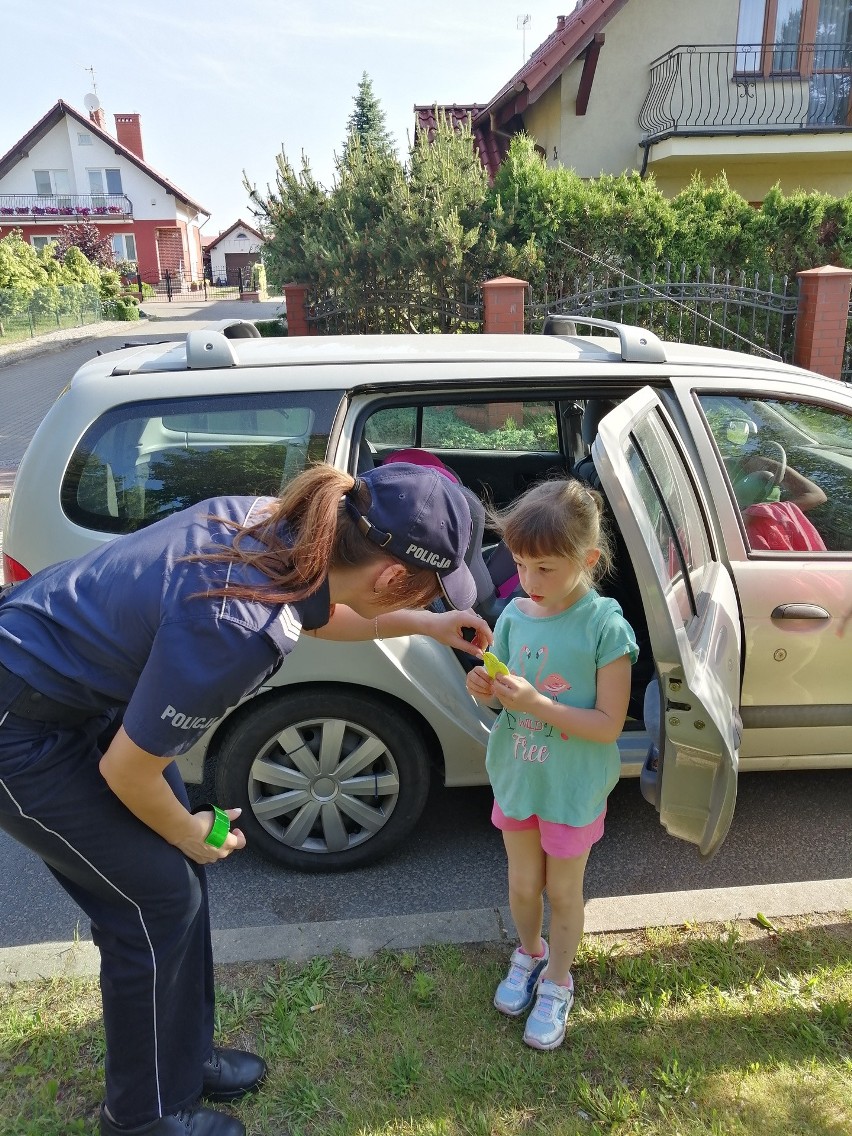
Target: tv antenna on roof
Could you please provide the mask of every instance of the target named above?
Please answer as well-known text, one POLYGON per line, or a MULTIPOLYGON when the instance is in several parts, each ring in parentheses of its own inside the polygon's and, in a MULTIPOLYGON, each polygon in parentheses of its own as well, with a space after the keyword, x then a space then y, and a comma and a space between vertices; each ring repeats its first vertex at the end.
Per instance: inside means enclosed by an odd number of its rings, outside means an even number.
POLYGON ((95 70, 93 66, 91 66, 83 69, 90 73, 92 81, 92 89, 95 97, 97 97, 97 88, 95 78, 95 70))
POLYGON ((526 62, 526 51, 525 46, 526 32, 527 28, 531 26, 531 14, 519 14, 517 17, 517 29, 522 31, 522 62, 526 62))

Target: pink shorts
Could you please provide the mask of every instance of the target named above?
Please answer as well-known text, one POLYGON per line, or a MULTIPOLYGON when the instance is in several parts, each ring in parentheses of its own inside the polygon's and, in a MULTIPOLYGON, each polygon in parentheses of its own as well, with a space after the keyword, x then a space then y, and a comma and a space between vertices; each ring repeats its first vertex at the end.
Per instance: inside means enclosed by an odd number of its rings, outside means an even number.
POLYGON ((567 859, 583 855, 603 836, 606 807, 594 821, 587 825, 578 827, 543 820, 535 814, 523 820, 507 817, 495 800, 492 811, 492 823, 502 831, 516 831, 534 829, 539 830, 542 849, 548 856, 567 859))

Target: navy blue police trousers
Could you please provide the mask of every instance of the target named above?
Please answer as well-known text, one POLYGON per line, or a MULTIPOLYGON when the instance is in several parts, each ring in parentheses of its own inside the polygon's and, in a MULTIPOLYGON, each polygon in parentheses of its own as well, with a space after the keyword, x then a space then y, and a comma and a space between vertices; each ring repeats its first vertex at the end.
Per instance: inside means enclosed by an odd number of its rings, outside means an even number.
MULTIPOLYGON (((0 700, 0 827, 42 859, 64 889, 87 914, 101 958, 100 975, 106 1043, 106 1105, 120 1125, 137 1126, 194 1105, 202 1090, 202 1064, 211 1056, 213 1033, 213 968, 204 870, 138 820, 113 794, 99 773, 99 737, 109 718, 92 718, 75 727, 30 721, 5 711, 6 693, 0 700)), ((177 796, 187 804, 185 788, 174 764, 164 774, 177 796)))

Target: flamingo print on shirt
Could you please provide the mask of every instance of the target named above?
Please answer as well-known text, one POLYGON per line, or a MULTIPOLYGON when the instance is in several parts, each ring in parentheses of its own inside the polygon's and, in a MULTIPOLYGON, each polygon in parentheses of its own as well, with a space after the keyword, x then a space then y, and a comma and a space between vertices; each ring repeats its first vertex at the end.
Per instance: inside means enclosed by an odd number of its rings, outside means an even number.
MULTIPOLYGON (((545 644, 537 650, 535 657, 542 660, 532 684, 542 693, 550 697, 552 701, 557 702, 559 694, 571 689, 571 684, 563 677, 554 671, 543 678, 548 656, 548 648, 545 644)), ((561 732, 560 737, 564 740, 568 740, 569 734, 561 732)))

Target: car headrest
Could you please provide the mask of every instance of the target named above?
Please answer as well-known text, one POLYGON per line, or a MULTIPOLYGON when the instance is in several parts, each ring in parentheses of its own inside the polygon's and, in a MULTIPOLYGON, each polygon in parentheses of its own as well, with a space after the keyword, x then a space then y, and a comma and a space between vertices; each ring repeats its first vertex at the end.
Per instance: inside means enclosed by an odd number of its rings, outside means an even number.
POLYGON ((602 418, 619 404, 614 400, 593 398, 586 401, 581 424, 581 430, 583 441, 587 447, 591 447, 597 434, 599 424, 602 418))

